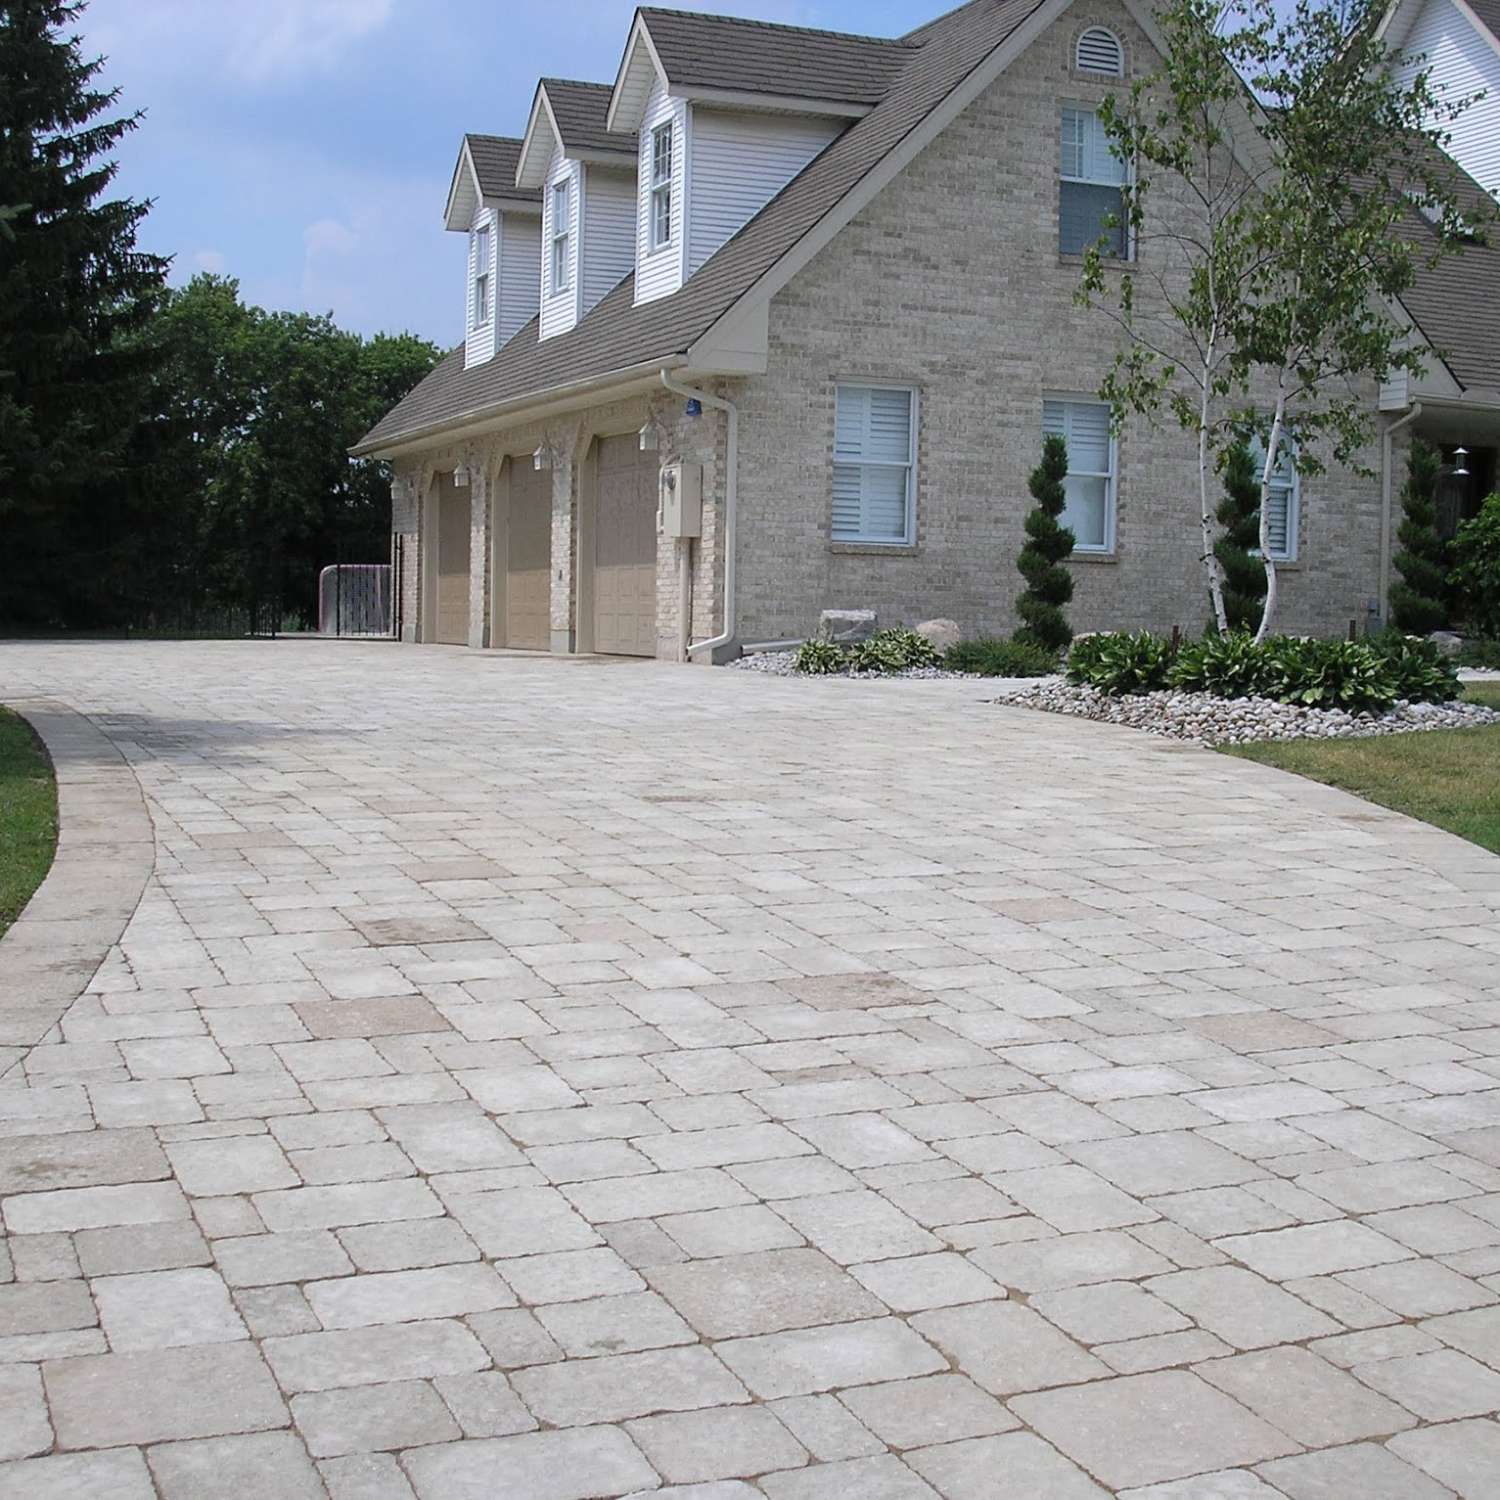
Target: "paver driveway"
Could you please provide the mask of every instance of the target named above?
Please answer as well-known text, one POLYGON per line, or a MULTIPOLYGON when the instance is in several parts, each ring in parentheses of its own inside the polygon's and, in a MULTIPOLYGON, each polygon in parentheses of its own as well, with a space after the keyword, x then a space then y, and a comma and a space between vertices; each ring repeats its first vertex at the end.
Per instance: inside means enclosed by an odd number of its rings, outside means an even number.
POLYGON ((0 698, 53 697, 91 716, 135 767, 156 826, 155 872, 123 937, 64 1020, 1 1079, 0 1495, 304 1496, 546 1500, 652 1491, 717 1500, 1065 1500, 1114 1492, 1165 1497, 1494 1497, 1500 1477, 1500 861, 1458 841, 1277 773, 1109 728, 986 706, 983 685, 797 683, 636 663, 564 662, 403 647, 286 641, 269 644, 0 647, 0 698))

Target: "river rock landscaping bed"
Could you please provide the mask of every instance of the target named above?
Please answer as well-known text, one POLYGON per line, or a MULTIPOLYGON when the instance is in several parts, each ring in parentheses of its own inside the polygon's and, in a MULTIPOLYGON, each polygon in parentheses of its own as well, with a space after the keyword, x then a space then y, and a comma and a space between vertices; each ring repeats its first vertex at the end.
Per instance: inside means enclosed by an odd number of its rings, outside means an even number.
POLYGON ((1308 739, 1352 738, 1500 724, 1500 712, 1479 704, 1457 701, 1441 704, 1399 702, 1385 712, 1360 713, 1300 707, 1262 698, 1225 699, 1207 694, 1163 690, 1140 695, 1111 696, 1091 687, 1073 686, 1057 678, 1009 691, 997 702, 1118 724, 1185 741, 1208 745, 1308 739))

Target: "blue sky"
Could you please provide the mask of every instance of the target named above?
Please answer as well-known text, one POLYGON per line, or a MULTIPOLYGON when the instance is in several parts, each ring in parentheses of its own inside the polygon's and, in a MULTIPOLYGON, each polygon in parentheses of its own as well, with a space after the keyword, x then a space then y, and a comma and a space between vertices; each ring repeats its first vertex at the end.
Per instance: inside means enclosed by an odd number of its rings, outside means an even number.
MULTIPOLYGON (((156 201, 140 237, 143 248, 176 256, 172 280, 182 283, 201 268, 236 276, 247 300, 272 308, 331 311, 342 325, 366 333, 411 329, 448 347, 462 334, 462 240, 440 226, 443 206, 462 132, 521 133, 538 75, 613 80, 634 8, 628 0, 190 0, 93 0, 80 25, 86 51, 108 56, 105 78, 123 89, 122 107, 147 111, 142 127, 119 148, 119 192, 156 201)), ((894 35, 932 18, 957 0, 752 0, 714 5, 696 0, 689 6, 796 24, 894 35)))

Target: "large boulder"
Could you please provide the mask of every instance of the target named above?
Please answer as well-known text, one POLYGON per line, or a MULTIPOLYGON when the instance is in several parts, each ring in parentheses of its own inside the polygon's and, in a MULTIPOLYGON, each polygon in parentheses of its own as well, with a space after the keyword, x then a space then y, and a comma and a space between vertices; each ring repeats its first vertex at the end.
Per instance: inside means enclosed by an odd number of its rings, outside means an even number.
POLYGON ((874 635, 878 629, 878 614, 872 610, 835 610, 821 611, 817 635, 817 639, 843 644, 848 644, 862 641, 874 635))
POLYGON ((914 627, 915 633, 926 638, 938 653, 942 654, 960 641, 962 637, 960 628, 954 620, 943 618, 936 618, 919 623, 914 627))
POLYGON ((1449 658, 1455 658, 1461 653, 1464 643, 1462 637, 1452 631, 1433 631, 1428 638, 1437 648, 1442 655, 1449 658))

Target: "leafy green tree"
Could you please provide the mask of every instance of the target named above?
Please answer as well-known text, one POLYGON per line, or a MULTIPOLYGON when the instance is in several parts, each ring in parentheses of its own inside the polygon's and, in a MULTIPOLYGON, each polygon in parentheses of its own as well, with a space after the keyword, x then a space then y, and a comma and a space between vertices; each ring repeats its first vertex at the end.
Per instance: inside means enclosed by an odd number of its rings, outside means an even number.
POLYGON ((267 311, 242 303, 237 281, 204 274, 170 294, 152 332, 164 355, 152 403, 160 472, 183 502, 172 522, 177 547, 171 564, 179 595, 244 604, 276 597, 287 613, 311 621, 319 569, 335 561, 385 562, 389 554, 389 476, 386 464, 348 458, 347 449, 437 362, 439 350, 410 334, 362 337, 338 328, 329 316, 267 311))
POLYGON ((7 545, 6 613, 13 618, 48 624, 88 610, 101 585, 108 589, 110 546, 126 531, 125 496, 153 360, 151 344, 138 338, 160 300, 168 262, 136 250, 136 233, 148 205, 107 195, 116 169, 109 155, 140 117, 114 114, 119 92, 98 87, 99 60, 85 60, 73 29, 84 7, 61 0, 8 0, 0 6, 0 201, 10 206, 0 246, 0 519, 7 545))
POLYGON ((1235 631, 1253 630, 1261 616, 1266 585, 1265 574, 1258 555, 1259 537, 1260 485, 1252 450, 1242 441, 1229 448, 1223 456, 1222 477, 1225 492, 1215 514, 1223 532, 1213 545, 1223 582, 1223 607, 1229 629, 1235 631))
POLYGON ((1402 492, 1403 517, 1397 533, 1400 548, 1392 561, 1402 580, 1390 588, 1390 604, 1395 625, 1405 632, 1422 635, 1442 627, 1447 621, 1446 593, 1447 589, 1446 549, 1437 529, 1436 495, 1441 461, 1439 451, 1421 439, 1414 439, 1409 450, 1406 480, 1402 492))
POLYGON ((1486 640, 1500 640, 1500 492, 1486 498, 1476 516, 1460 523, 1454 543, 1455 565, 1452 581, 1458 591, 1466 626, 1486 640))
POLYGON ((1064 483, 1068 468, 1066 443, 1061 436, 1049 435, 1044 439, 1042 461, 1029 477, 1028 487, 1036 504, 1023 521, 1027 539, 1019 555, 1017 564, 1026 584, 1016 606, 1023 623, 1014 633, 1015 640, 1059 652, 1072 641, 1072 632, 1063 609, 1073 596, 1074 580, 1062 563, 1073 552, 1075 533, 1058 522, 1067 504, 1064 483))
POLYGON ((1122 195, 1122 214, 1137 250, 1138 274, 1111 276, 1107 241, 1119 242, 1114 228, 1086 256, 1080 299, 1111 308, 1122 330, 1122 348, 1101 392, 1116 408, 1154 414, 1164 406, 1197 440, 1203 560, 1220 630, 1226 629, 1208 498, 1209 462, 1253 423, 1263 436, 1259 548, 1267 586, 1257 637, 1270 633, 1277 608, 1277 575, 1269 543, 1270 491, 1279 464, 1288 457, 1302 474, 1320 473, 1319 447, 1350 467, 1372 434, 1372 413, 1362 385, 1423 364, 1391 310, 1421 268, 1461 249, 1495 214, 1494 202, 1469 193, 1443 153, 1448 126, 1473 100, 1440 97, 1423 68, 1410 77, 1394 67, 1379 32, 1384 0, 1298 0, 1289 8, 1269 0, 1164 0, 1154 15, 1166 43, 1161 67, 1100 108, 1113 151, 1134 168, 1122 195))

